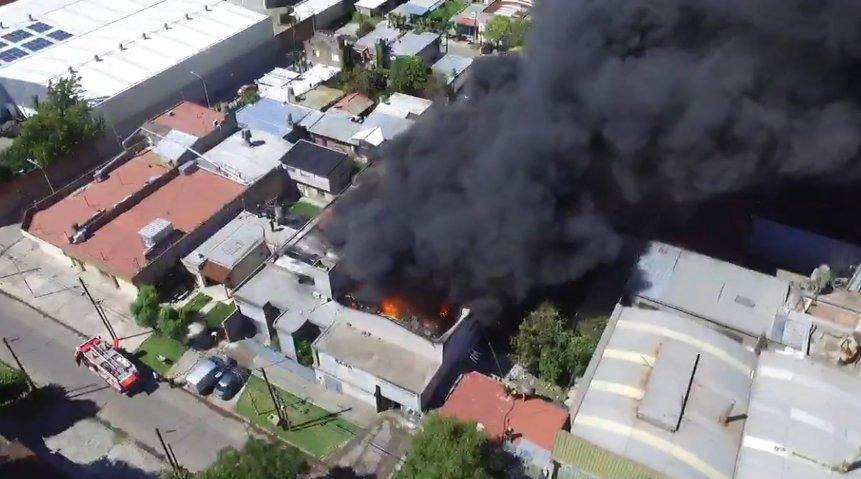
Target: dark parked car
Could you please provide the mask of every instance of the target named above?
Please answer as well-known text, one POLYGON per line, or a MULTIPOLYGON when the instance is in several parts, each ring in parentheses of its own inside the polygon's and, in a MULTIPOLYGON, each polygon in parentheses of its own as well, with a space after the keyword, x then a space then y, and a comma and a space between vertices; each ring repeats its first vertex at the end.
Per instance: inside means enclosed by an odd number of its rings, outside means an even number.
POLYGON ((250 373, 247 369, 237 366, 223 373, 220 377, 214 391, 215 395, 224 400, 229 400, 239 391, 250 373))
POLYGON ((223 358, 213 356, 203 361, 190 372, 186 377, 186 383, 192 387, 198 394, 204 395, 210 393, 224 373, 237 363, 231 358, 223 358))

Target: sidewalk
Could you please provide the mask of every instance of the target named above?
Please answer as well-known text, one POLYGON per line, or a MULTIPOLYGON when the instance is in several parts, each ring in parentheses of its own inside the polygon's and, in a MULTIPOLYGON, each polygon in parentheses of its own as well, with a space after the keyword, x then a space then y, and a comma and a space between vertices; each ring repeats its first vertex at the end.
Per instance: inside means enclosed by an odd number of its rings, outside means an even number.
MULTIPOLYGON (((45 314, 86 335, 108 337, 108 333, 92 304, 80 285, 76 271, 70 266, 64 266, 42 253, 36 244, 22 235, 19 223, 0 228, 0 291, 27 304, 45 314)), ((103 309, 116 333, 123 341, 123 347, 134 351, 148 335, 149 329, 138 327, 128 310, 130 300, 117 291, 108 289, 96 284, 87 284, 90 292, 103 309)))

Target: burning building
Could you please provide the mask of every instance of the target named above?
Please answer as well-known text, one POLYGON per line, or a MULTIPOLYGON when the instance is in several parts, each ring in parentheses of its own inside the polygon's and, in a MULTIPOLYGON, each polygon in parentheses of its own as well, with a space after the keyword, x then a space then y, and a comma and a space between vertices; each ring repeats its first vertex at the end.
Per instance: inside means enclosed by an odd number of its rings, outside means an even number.
POLYGON ((269 361, 310 381, 317 381, 330 390, 349 395, 380 411, 391 409, 418 412, 424 411, 436 392, 444 389, 456 376, 455 367, 467 354, 474 342, 478 327, 469 310, 438 301, 432 295, 423 298, 412 293, 379 301, 358 300, 337 274, 337 260, 316 228, 289 244, 284 254, 267 264, 235 291, 234 298, 240 311, 253 325, 253 342, 267 344, 276 336, 281 352, 289 361, 269 361), (299 343, 309 341, 313 352, 313 365, 300 365, 297 351, 299 343))

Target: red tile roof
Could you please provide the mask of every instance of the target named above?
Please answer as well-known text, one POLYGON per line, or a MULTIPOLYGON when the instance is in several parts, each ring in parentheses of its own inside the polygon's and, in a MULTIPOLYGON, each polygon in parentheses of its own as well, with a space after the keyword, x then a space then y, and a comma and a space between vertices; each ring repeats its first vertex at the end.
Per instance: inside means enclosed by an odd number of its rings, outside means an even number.
POLYGON ((132 279, 148 262, 144 255, 145 249, 137 232, 158 217, 170 221, 174 229, 186 233, 193 231, 223 208, 227 204, 242 194, 245 188, 239 184, 199 168, 189 175, 179 175, 151 193, 129 209, 96 230, 88 239, 78 244, 72 244, 67 239, 72 230, 72 223, 82 223, 91 217, 100 209, 108 209, 130 194, 140 189, 144 181, 154 172, 167 173, 167 168, 153 162, 155 155, 148 151, 110 172, 108 179, 100 183, 93 183, 33 216, 28 232, 41 239, 62 249, 70 256, 98 266, 102 270, 128 280, 132 279))
POLYGON ((552 450, 556 432, 564 427, 568 418, 568 410, 539 398, 529 398, 525 400, 520 395, 514 396, 506 395, 504 384, 477 372, 471 372, 463 375, 439 412, 442 416, 480 423, 484 427, 484 431, 492 441, 502 442, 506 428, 512 428, 514 441, 524 438, 548 451, 552 450))
POLYGON ((218 125, 224 122, 225 118, 225 114, 194 103, 183 101, 151 121, 156 125, 177 130, 201 138, 206 137, 214 131, 218 125))

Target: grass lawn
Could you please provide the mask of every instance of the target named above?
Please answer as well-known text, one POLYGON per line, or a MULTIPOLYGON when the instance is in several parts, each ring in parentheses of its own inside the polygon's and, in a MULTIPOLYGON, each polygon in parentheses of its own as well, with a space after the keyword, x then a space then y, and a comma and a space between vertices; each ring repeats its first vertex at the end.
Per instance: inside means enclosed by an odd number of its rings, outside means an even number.
POLYGON ((431 18, 446 21, 466 8, 467 3, 461 0, 448 0, 438 9, 431 14, 431 18))
POLYGON ((140 360, 154 371, 160 375, 165 375, 169 370, 179 359, 188 348, 180 342, 163 336, 157 333, 154 333, 142 343, 135 353, 140 360), (162 355, 172 361, 169 365, 158 360, 158 355, 162 355))
POLYGON ((252 375, 237 404, 236 412, 258 425, 270 431, 291 444, 320 459, 325 457, 352 438, 360 429, 351 423, 331 413, 301 399, 285 391, 274 388, 287 407, 287 415, 292 427, 288 430, 279 429, 269 419, 269 414, 275 414, 274 406, 263 380, 252 375))
POLYGON ((199 312, 202 307, 209 303, 212 299, 211 297, 203 293, 197 293, 183 308, 187 310, 193 311, 195 313, 199 312))
POLYGON ((300 215, 308 219, 315 217, 322 210, 317 206, 310 203, 300 201, 291 206, 289 210, 290 213, 300 215))
POLYGON ((203 320, 206 326, 211 329, 216 329, 221 328, 223 322, 235 309, 234 305, 222 303, 219 302, 208 312, 204 315, 203 320))

